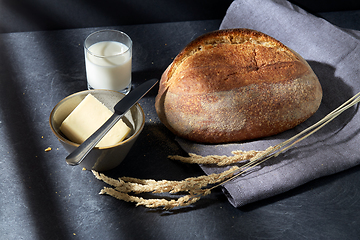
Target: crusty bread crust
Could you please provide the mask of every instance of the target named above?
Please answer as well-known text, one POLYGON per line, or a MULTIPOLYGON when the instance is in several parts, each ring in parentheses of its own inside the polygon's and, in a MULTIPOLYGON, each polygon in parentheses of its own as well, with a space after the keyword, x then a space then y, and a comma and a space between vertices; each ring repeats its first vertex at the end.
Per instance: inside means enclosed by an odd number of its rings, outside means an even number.
POLYGON ((208 33, 196 39, 190 43, 182 50, 163 74, 160 82, 160 86, 155 105, 160 120, 174 133, 179 136, 196 142, 213 143, 235 142, 273 135, 294 127, 304 121, 316 112, 321 102, 322 92, 320 84, 315 74, 305 60, 295 52, 273 38, 262 33, 248 29, 229 29, 208 33))

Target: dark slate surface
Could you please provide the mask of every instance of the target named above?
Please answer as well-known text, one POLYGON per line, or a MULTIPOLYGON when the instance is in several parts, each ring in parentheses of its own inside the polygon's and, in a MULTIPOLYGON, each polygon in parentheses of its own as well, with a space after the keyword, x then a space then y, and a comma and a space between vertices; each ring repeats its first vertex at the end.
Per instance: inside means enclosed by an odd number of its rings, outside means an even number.
MULTIPOLYGON (((104 183, 96 180, 90 172, 66 165, 65 158, 67 154, 50 130, 48 119, 51 110, 59 100, 75 92, 84 90, 86 86, 82 44, 86 36, 97 28, 84 28, 71 30, 12 33, 0 34, 0 171, 0 230, 3 239, 357 239, 360 234, 360 190, 360 166, 334 175, 316 180, 280 195, 238 208, 232 207, 219 189, 193 206, 169 211, 158 209, 151 210, 98 194, 104 183), (53 149, 48 152, 43 151, 49 146, 53 149)), ((129 155, 119 167, 106 173, 112 177, 129 176, 143 178, 178 180, 203 174, 198 166, 179 163, 166 159, 169 154, 183 154, 174 137, 158 120, 154 107, 154 98, 158 89, 153 89, 140 103, 146 113, 146 126, 129 155)), ((133 81, 135 87, 147 79, 158 77, 181 49, 190 41, 201 34, 218 28, 221 21, 214 20, 111 27, 127 32, 134 40, 133 81)), ((347 21, 348 27, 356 28, 360 25, 358 20, 352 24, 347 21)))
MULTIPOLYGON (((179 1, 157 0, 148 1, 138 0, 123 0, 119 1, 109 0, 64 0, 60 1, 56 0, 0 0, 0 33, 31 31, 48 30, 55 30, 79 28, 113 26, 171 22, 222 19, 233 0, 185 0, 179 1)), ((293 3, 312 13, 356 10, 360 10, 360 1, 356 0, 289 0, 293 3)))

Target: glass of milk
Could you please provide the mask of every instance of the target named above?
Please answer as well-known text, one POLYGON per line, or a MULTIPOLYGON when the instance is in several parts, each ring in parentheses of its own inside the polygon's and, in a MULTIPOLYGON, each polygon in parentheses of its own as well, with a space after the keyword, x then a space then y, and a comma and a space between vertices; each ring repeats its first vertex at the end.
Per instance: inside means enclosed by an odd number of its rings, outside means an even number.
POLYGON ((118 91, 127 94, 131 89, 132 44, 131 38, 126 34, 120 31, 114 30, 101 30, 91 34, 86 38, 84 43, 85 59, 87 81, 88 89, 108 89, 118 91))

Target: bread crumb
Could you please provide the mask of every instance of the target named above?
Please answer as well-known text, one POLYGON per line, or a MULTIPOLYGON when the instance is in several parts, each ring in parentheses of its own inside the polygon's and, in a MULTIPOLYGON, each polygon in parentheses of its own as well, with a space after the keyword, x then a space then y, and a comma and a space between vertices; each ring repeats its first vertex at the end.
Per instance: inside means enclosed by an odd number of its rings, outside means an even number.
POLYGON ((45 152, 48 152, 52 150, 52 149, 53 148, 49 147, 45 149, 45 152))
POLYGON ((86 171, 87 170, 84 166, 82 169, 82 171, 86 171))

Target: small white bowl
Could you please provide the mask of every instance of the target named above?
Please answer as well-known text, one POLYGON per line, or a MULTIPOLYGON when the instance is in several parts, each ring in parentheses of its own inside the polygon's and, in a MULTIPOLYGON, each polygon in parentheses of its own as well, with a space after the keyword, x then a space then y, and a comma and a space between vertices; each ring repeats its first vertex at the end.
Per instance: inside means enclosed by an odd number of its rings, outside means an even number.
MULTIPOLYGON (((127 138, 121 142, 115 145, 106 147, 95 147, 78 166, 87 165, 83 164, 86 160, 96 162, 92 169, 98 171, 104 171, 112 169, 118 166, 124 159, 137 139, 144 127, 145 121, 145 115, 141 106, 137 103, 127 112, 123 118, 123 121, 131 128, 131 132, 127 138)), ((116 91, 100 89, 93 90, 88 90, 76 93, 69 96, 60 101, 53 109, 50 115, 49 120, 50 126, 53 132, 69 154, 80 145, 69 140, 59 129, 61 124, 64 120, 87 95, 91 94, 104 104, 108 108, 113 111, 113 108, 118 101, 122 99, 125 95, 116 91)))

